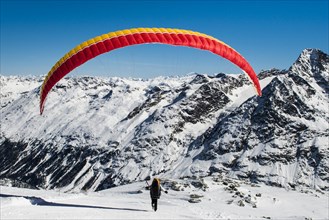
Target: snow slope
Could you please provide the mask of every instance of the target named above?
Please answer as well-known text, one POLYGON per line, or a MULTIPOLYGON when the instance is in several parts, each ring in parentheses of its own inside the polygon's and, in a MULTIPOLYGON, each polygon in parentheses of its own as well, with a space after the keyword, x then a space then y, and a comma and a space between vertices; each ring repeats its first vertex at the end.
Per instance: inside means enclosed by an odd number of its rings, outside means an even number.
POLYGON ((34 190, 1 186, 0 201, 1 206, 0 219, 7 219, 298 219, 302 220, 309 219, 328 219, 328 192, 324 194, 311 190, 302 193, 264 185, 247 184, 239 181, 219 180, 215 177, 209 177, 204 179, 205 190, 197 188, 187 181, 179 180, 179 185, 183 191, 169 190, 169 194, 163 194, 160 199, 158 211, 154 212, 151 208, 149 193, 145 188, 146 184, 143 181, 97 192, 81 193, 66 193, 50 190, 34 190), (192 197, 200 197, 192 203, 188 201, 192 197))

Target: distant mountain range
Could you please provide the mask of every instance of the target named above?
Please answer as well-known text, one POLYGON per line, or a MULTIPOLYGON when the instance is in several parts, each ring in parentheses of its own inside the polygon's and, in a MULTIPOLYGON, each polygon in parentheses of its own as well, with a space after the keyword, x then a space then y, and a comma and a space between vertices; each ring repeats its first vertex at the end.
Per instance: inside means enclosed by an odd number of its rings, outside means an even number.
POLYGON ((258 74, 263 90, 262 98, 257 96, 251 84, 245 75, 229 75, 221 73, 214 76, 197 74, 180 77, 161 77, 147 80, 139 79, 84 77, 65 78, 56 85, 49 95, 43 115, 39 115, 39 92, 43 77, 14 77, 0 76, 1 97, 0 170, 0 179, 31 187, 52 189, 59 188, 66 190, 99 190, 136 181, 144 180, 148 175, 157 175, 163 178, 184 178, 213 175, 215 173, 252 182, 264 182, 270 185, 294 188, 301 186, 325 190, 329 190, 329 56, 318 49, 305 49, 291 67, 287 70, 271 69, 258 74))

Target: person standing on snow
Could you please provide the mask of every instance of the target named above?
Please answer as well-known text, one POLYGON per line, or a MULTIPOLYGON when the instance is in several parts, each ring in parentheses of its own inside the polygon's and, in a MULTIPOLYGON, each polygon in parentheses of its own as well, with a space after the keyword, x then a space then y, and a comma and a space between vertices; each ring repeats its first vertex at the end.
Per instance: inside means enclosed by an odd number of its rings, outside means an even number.
POLYGON ((160 183, 160 179, 156 178, 154 178, 150 187, 150 192, 152 208, 155 210, 153 211, 157 211, 157 200, 160 199, 161 193, 161 191, 164 191, 167 195, 168 191, 163 188, 160 183))

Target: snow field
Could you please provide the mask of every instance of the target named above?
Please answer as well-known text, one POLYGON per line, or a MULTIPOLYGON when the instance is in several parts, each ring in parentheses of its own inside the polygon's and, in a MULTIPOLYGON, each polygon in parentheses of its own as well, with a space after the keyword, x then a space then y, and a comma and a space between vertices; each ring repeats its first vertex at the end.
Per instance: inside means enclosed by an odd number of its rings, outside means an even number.
POLYGON ((149 193, 145 188, 146 182, 140 182, 112 188, 104 191, 94 192, 67 193, 58 191, 46 190, 35 190, 1 186, 0 202, 1 208, 1 219, 267 219, 328 219, 328 194, 308 190, 303 193, 264 185, 256 185, 228 179, 219 180, 214 177, 208 177, 203 180, 204 190, 180 180, 172 181, 177 183, 181 191, 169 190, 169 194, 163 194, 158 202, 158 211, 154 212, 151 208, 149 193))

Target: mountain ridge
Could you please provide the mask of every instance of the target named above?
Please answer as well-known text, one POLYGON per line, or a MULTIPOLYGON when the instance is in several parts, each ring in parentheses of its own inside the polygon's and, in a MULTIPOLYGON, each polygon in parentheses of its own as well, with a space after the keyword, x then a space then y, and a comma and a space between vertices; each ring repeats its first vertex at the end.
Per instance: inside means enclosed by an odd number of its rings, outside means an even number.
POLYGON ((44 113, 41 117, 38 110, 39 88, 43 78, 5 77, 1 75, 1 124, 0 143, 1 163, 0 178, 7 178, 27 183, 34 187, 47 188, 61 188, 67 190, 99 190, 135 181, 143 180, 150 175, 158 175, 163 178, 178 178, 198 176, 207 176, 216 173, 253 182, 264 182, 271 185, 294 188, 300 186, 310 187, 325 190, 329 188, 329 166, 328 127, 329 115, 328 110, 329 60, 328 55, 316 49, 305 49, 288 70, 274 69, 263 71, 258 75, 263 89, 263 97, 256 97, 251 85, 245 75, 231 75, 219 74, 212 76, 199 74, 182 77, 161 77, 150 80, 114 78, 105 79, 94 77, 65 78, 55 86, 47 101, 44 113))

